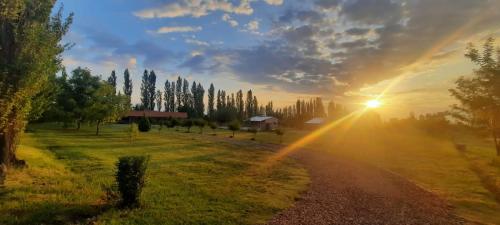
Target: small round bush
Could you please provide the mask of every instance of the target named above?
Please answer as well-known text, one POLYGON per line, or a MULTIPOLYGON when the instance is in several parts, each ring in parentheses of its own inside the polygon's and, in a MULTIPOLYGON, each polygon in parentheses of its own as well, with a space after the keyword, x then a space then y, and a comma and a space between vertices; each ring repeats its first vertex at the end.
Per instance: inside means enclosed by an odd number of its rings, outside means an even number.
POLYGON ((143 117, 139 120, 138 127, 139 131, 142 132, 147 132, 151 130, 151 123, 148 118, 144 117, 143 117))

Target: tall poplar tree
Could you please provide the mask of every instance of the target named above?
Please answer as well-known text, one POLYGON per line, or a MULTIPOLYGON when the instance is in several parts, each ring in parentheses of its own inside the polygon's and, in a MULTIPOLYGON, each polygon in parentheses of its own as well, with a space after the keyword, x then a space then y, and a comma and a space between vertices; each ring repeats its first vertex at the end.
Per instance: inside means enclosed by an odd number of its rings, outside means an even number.
POLYGON ((157 90, 155 98, 156 104, 157 107, 159 112, 163 111, 162 110, 163 103, 163 99, 162 92, 159 90, 157 90))
POLYGON ((179 76, 177 80, 176 87, 175 91, 176 89, 177 106, 177 112, 182 105, 182 101, 183 97, 182 92, 182 86, 183 82, 181 77, 179 76))
POLYGON ((214 101, 215 95, 214 97, 215 91, 213 83, 211 83, 209 88, 208 91, 208 117, 212 120, 214 117, 215 110, 214 107, 214 101))
POLYGON ((142 108, 145 109, 150 109, 150 103, 149 84, 149 75, 148 70, 145 70, 142 77, 141 90, 141 100, 142 108))
POLYGON ((129 108, 131 105, 131 99, 133 86, 132 81, 130 77, 130 74, 128 69, 125 69, 124 74, 124 88, 123 86, 124 95, 128 97, 129 104, 129 108))
POLYGON ((254 113, 253 106, 253 97, 252 90, 249 90, 247 93, 246 104, 246 108, 247 118, 249 118, 253 116, 253 111, 254 113))
POLYGON ((167 112, 172 112, 172 110, 170 108, 170 93, 171 95, 170 88, 170 83, 167 79, 164 85, 164 111, 167 112))
POLYGON ((149 98, 148 96, 149 102, 149 110, 154 111, 155 109, 155 100, 157 95, 156 90, 156 75, 154 71, 152 70, 151 70, 148 77, 148 88, 149 98))
POLYGON ((114 69, 111 73, 111 74, 108 78, 107 83, 113 87, 114 88, 114 92, 116 93, 117 79, 116 74, 114 69))

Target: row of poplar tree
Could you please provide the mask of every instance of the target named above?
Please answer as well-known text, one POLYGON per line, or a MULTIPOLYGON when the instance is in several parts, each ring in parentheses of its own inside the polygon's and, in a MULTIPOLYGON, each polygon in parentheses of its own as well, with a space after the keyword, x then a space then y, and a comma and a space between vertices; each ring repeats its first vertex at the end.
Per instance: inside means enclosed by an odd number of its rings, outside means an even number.
MULTIPOLYGON (((187 112, 190 118, 204 118, 224 123, 236 120, 243 121, 253 116, 260 115, 274 116, 282 120, 282 124, 293 126, 299 125, 312 118, 317 117, 323 118, 328 117, 335 118, 345 114, 345 108, 341 105, 330 102, 326 112, 321 98, 313 98, 309 100, 297 100, 296 104, 274 109, 273 102, 269 102, 265 105, 259 105, 258 99, 250 89, 245 94, 241 89, 235 93, 229 93, 224 90, 216 90, 212 82, 207 91, 207 107, 205 107, 205 89, 201 83, 194 81, 191 83, 179 76, 176 80, 172 81, 166 80, 163 87, 163 91, 156 87, 157 77, 154 71, 145 70, 142 77, 140 92, 140 98, 141 102, 133 107, 136 110, 145 110, 171 112, 187 112)), ((124 87, 123 91, 126 96, 131 97, 133 85, 128 68, 124 73, 124 87)), ((116 72, 113 70, 107 82, 116 88, 116 72)))

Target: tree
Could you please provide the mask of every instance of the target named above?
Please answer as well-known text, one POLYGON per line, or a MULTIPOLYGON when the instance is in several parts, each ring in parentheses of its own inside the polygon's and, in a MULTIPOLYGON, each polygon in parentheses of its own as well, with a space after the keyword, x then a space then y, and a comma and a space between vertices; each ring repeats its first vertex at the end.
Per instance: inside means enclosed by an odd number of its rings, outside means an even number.
POLYGON ((142 107, 145 109, 150 109, 150 101, 149 86, 150 82, 149 79, 149 75, 148 70, 145 70, 143 74, 141 86, 141 99, 142 107))
MULTIPOLYGON (((156 75, 154 71, 152 70, 151 70, 148 77, 148 88, 149 110, 154 111, 155 107, 155 100, 157 95, 156 90, 156 75)), ((161 107, 160 105, 159 107, 161 107)))
POLYGON ((171 108, 170 107, 170 93, 171 95, 170 87, 170 83, 167 79, 164 85, 164 108, 165 112, 172 112, 171 108))
POLYGON ((249 118, 253 116, 253 111, 254 113, 253 106, 253 97, 252 92, 250 89, 247 93, 246 106, 247 118, 249 118))
POLYGON ((244 105, 245 104, 243 100, 243 94, 242 90, 240 90, 237 92, 236 99, 236 103, 235 103, 237 108, 238 118, 240 120, 244 120, 245 116, 244 105))
POLYGON ((254 116, 259 114, 259 107, 258 103, 257 98, 255 95, 253 98, 252 104, 253 114, 254 116))
POLYGON ((176 92, 177 104, 177 112, 182 105, 182 101, 183 97, 182 92, 182 86, 183 82, 180 76, 179 76, 177 80, 175 92, 176 92))
POLYGON ((176 111, 175 102, 175 82, 172 82, 170 88, 170 97, 168 101, 169 101, 169 109, 170 107, 171 112, 175 112, 176 111))
POLYGON ((130 108, 131 106, 131 99, 133 86, 132 81, 130 77, 130 74, 128 69, 127 68, 124 72, 124 85, 123 90, 124 95, 128 97, 129 105, 130 108))
POLYGON ((89 111, 87 110, 91 105, 96 92, 101 85, 100 78, 92 75, 90 69, 84 68, 79 67, 72 71, 72 76, 69 80, 69 84, 71 87, 71 93, 68 93, 75 102, 74 108, 70 109, 71 114, 74 118, 77 124, 77 129, 80 129, 82 122, 89 120, 89 111))
POLYGON ((148 119, 145 115, 139 120, 138 124, 138 128, 140 132, 149 132, 151 128, 151 126, 152 126, 150 121, 149 118, 148 119))
POLYGON ((214 101, 215 95, 214 97, 215 91, 213 83, 211 83, 209 88, 208 91, 208 118, 211 120, 213 120, 215 111, 214 106, 214 101))
POLYGON ((114 69, 111 73, 111 75, 109 76, 107 81, 109 85, 111 85, 114 89, 115 94, 116 92, 116 88, 117 84, 116 83, 117 79, 116 74, 114 69))
POLYGON ((235 137, 235 132, 240 130, 240 126, 239 122, 235 120, 234 122, 233 120, 233 122, 229 124, 228 129, 232 131, 232 136, 230 137, 235 137))
POLYGON ((156 105, 158 109, 159 112, 161 112, 163 104, 163 96, 161 91, 159 89, 156 93, 156 105))
POLYGON ((453 115, 459 121, 468 125, 486 129, 491 133, 497 152, 497 156, 500 156, 500 48, 497 48, 496 53, 497 59, 494 58, 495 50, 493 38, 489 38, 483 45, 483 52, 481 53, 471 44, 469 44, 467 52, 465 56, 480 68, 475 70, 472 77, 461 77, 457 80, 455 89, 450 89, 451 95, 455 97, 461 104, 453 106, 453 115))
POLYGON ((92 121, 96 123, 96 135, 99 135, 100 125, 104 122, 113 122, 121 118, 125 114, 128 109, 127 105, 128 101, 126 97, 120 94, 116 96, 114 87, 101 81, 101 84, 97 90, 93 94, 89 107, 84 109, 87 120, 92 121))
POLYGON ((204 116, 205 108, 204 101, 204 97, 205 91, 201 83, 198 83, 196 90, 196 95, 194 101, 195 106, 195 110, 197 114, 197 117, 201 118, 204 116))
POLYGON ((74 14, 70 14, 68 18, 62 19, 62 9, 51 16, 52 9, 56 1, 52 0, 0 0, 0 35, 0 156, 0 164, 7 166, 24 164, 15 157, 19 139, 19 134, 25 129, 27 119, 30 115, 34 97, 40 94, 50 77, 61 69, 61 54, 71 45, 60 44, 63 36, 68 32, 74 14))

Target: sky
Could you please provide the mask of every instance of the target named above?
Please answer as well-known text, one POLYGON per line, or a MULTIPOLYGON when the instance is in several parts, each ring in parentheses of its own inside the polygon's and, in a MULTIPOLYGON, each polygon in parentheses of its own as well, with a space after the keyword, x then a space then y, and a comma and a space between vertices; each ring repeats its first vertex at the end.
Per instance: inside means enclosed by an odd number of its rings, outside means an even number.
POLYGON ((173 81, 179 75, 191 81, 201 82, 207 90, 211 82, 217 89, 223 89, 229 92, 252 89, 261 104, 271 101, 278 107, 292 104, 298 99, 322 97, 325 103, 333 101, 354 109, 369 99, 384 93, 380 113, 385 118, 406 116, 411 112, 419 114, 446 110, 454 101, 448 91, 458 77, 470 75, 475 67, 463 56, 468 43, 480 44, 486 37, 500 37, 500 1, 496 0, 142 0, 105 0, 95 1, 73 0, 59 0, 57 6, 64 6, 64 13, 74 12, 74 22, 64 41, 75 45, 63 54, 63 62, 67 69, 71 70, 79 66, 88 68, 105 79, 113 70, 117 70, 119 89, 123 82, 123 71, 127 68, 131 71, 134 87, 133 102, 138 104, 141 75, 145 69, 154 70, 158 77, 156 86, 162 90, 166 80, 173 81))

